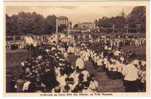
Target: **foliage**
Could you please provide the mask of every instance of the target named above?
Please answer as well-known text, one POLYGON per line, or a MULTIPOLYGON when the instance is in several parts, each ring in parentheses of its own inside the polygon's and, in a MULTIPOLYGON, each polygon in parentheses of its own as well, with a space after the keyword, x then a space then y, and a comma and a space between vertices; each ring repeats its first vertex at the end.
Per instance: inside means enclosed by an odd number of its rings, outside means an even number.
POLYGON ((16 15, 14 15, 10 16, 6 15, 6 29, 7 35, 15 35, 34 34, 39 35, 43 34, 47 34, 55 32, 56 20, 56 16, 54 15, 50 16, 50 15, 45 18, 42 15, 35 13, 36 12, 30 13, 21 12, 16 15))
POLYGON ((146 10, 144 6, 136 6, 138 7, 134 7, 132 11, 126 16, 124 16, 126 15, 122 13, 121 15, 114 17, 109 18, 107 17, 103 17, 95 21, 96 25, 100 28, 101 31, 112 32, 113 32, 113 28, 114 28, 114 32, 126 32, 127 28, 129 29, 129 32, 144 32, 145 34, 146 28, 146 10))

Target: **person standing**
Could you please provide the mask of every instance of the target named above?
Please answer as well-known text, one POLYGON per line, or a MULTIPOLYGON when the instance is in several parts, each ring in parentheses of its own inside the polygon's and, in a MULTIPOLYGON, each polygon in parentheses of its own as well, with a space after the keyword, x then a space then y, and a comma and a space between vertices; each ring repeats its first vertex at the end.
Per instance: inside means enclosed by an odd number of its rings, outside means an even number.
POLYGON ((137 92, 138 90, 137 84, 138 74, 138 69, 136 68, 134 64, 129 64, 124 68, 123 69, 124 83, 125 87, 125 91, 128 92, 137 92))
POLYGON ((82 70, 85 68, 83 59, 81 59, 83 58, 79 56, 76 61, 76 67, 77 69, 82 70))

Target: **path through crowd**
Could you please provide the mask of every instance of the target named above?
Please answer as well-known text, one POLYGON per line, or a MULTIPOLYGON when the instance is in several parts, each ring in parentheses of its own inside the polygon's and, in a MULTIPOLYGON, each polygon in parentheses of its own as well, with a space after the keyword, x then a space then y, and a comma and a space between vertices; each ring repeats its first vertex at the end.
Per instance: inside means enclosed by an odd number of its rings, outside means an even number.
MULTIPOLYGON (((92 62, 91 61, 87 61, 89 62, 86 62, 85 67, 86 65, 86 69, 90 72, 89 73, 94 75, 96 80, 99 82, 99 91, 102 92, 125 92, 125 90, 122 79, 115 79, 115 80, 108 78, 107 74, 105 73, 107 72, 99 71, 101 69, 97 68, 99 69, 95 69, 92 62)), ((70 55, 68 59, 70 60, 68 60, 72 65, 76 64, 74 62, 76 61, 77 57, 73 55, 70 55)))
POLYGON ((97 69, 96 70, 91 62, 87 62, 86 64, 86 68, 89 72, 89 73, 94 75, 96 79, 99 83, 99 91, 102 92, 124 92, 125 91, 124 88, 125 90, 123 83, 124 82, 120 79, 113 80, 109 78, 108 77, 106 73, 107 72, 99 71, 100 69, 99 68, 97 69))

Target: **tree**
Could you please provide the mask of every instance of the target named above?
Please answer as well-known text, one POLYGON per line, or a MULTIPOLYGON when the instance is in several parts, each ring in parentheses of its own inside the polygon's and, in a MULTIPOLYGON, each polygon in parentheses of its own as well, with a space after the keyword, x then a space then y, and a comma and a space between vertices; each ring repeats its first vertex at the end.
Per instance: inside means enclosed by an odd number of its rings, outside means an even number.
POLYGON ((20 12, 17 16, 17 19, 16 24, 18 29, 17 30, 18 33, 23 34, 28 34, 32 32, 32 28, 33 24, 32 17, 31 13, 20 12))
POLYGON ((146 28, 146 10, 145 6, 136 6, 138 7, 134 7, 130 14, 129 14, 127 19, 128 21, 129 26, 133 28, 139 28, 140 32, 144 32, 145 34, 146 28))
POLYGON ((6 13, 6 34, 8 35, 12 35, 11 32, 11 19, 6 13))
POLYGON ((146 28, 146 8, 143 6, 137 6, 135 7, 134 7, 128 16, 125 16, 125 15, 122 11, 121 15, 114 17, 110 17, 112 18, 105 17, 99 18, 99 19, 95 21, 95 23, 100 29, 100 31, 111 32, 114 25, 115 31, 116 32, 126 32, 127 27, 126 29, 125 27, 127 26, 129 30, 129 32, 144 32, 145 34, 146 28))
POLYGON ((19 33, 18 32, 18 28, 16 23, 18 18, 17 15, 12 15, 11 17, 6 14, 6 35, 14 35, 14 34, 18 35, 19 33))
POLYGON ((32 34, 36 34, 39 35, 44 34, 45 30, 45 19, 42 15, 34 13, 32 15, 31 21, 32 19, 32 27, 31 25, 32 29, 31 32, 32 34))
POLYGON ((99 26, 100 30, 106 32, 113 32, 113 25, 115 29, 115 32, 122 32, 123 30, 124 25, 126 21, 125 17, 123 16, 115 16, 117 17, 112 17, 110 18, 106 17, 102 17, 102 18, 96 21, 96 25, 99 26))
POLYGON ((54 15, 50 16, 52 15, 50 15, 46 17, 45 22, 46 22, 45 27, 45 33, 55 32, 56 26, 56 16, 54 15))
POLYGON ((49 16, 45 18, 41 15, 36 13, 37 12, 30 13, 28 12, 24 13, 26 12, 21 12, 16 15, 8 16, 6 13, 6 29, 7 35, 21 35, 30 34, 34 34, 38 35, 51 33, 55 32, 56 20, 56 16, 54 15, 50 16, 49 14, 49 16))

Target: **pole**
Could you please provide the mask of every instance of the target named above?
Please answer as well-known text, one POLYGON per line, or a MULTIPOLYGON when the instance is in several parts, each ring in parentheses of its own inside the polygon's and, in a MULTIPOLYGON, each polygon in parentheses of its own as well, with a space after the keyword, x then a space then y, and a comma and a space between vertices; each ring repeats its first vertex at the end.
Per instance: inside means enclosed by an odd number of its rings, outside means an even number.
POLYGON ((69 36, 70 28, 70 21, 68 24, 68 34, 69 36))
POLYGON ((56 29, 57 41, 56 43, 58 43, 59 39, 58 26, 59 28, 59 21, 56 17, 56 29))
POLYGON ((112 33, 114 33, 114 32, 115 27, 113 23, 112 28, 112 33))
POLYGON ((56 17, 56 33, 58 33, 58 19, 56 17))
POLYGON ((129 31, 129 27, 127 23, 127 35, 129 31))

